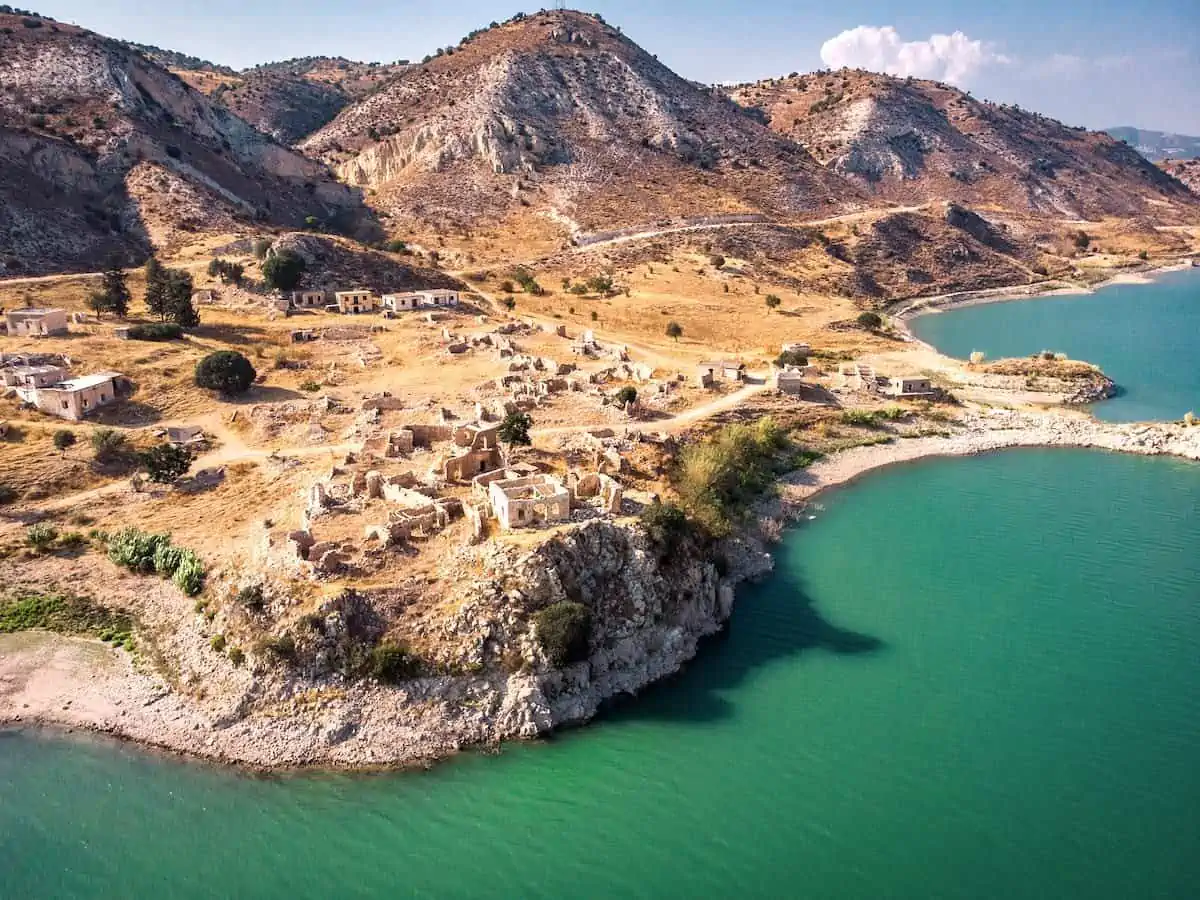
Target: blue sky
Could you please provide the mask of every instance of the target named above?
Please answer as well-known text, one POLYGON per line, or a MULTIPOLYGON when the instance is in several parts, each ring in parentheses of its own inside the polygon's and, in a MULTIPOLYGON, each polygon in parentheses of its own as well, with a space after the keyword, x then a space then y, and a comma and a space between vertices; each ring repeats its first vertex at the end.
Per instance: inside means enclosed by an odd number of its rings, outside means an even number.
MULTIPOLYGON (((1107 0, 1006 0, 1000 3, 966 4, 937 0, 900 5, 880 0, 841 0, 832 4, 701 0, 607 0, 590 6, 684 77, 706 82, 750 80, 844 63, 953 80, 978 96, 1014 103, 1078 124, 1096 128, 1119 124, 1200 134, 1200 3, 1196 0, 1145 0, 1137 4, 1107 0)), ((430 4, 398 0, 345 0, 337 4, 312 0, 206 0, 202 4, 138 0, 27 0, 19 5, 113 36, 175 49, 240 68, 265 61, 304 55, 337 55, 366 60, 419 59, 438 45, 454 44, 469 31, 522 10, 518 3, 471 0, 430 4)))

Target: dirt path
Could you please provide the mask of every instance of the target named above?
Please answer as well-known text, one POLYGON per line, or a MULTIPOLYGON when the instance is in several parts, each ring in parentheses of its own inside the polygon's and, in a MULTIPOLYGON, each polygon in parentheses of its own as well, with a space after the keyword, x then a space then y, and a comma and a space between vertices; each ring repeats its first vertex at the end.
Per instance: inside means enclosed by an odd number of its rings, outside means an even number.
POLYGON ((57 281, 92 278, 98 278, 104 273, 98 272, 90 272, 86 273, 65 273, 40 276, 33 276, 4 279, 0 279, 0 289, 27 284, 49 283, 57 281))

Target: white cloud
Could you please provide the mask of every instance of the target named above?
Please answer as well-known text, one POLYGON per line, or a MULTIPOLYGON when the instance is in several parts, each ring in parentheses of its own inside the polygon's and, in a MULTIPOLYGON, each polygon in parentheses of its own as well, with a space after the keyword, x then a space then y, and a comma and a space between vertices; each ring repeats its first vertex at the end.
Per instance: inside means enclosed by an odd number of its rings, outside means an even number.
POLYGON ((1008 63, 1009 59, 980 40, 972 40, 959 30, 950 35, 935 34, 923 41, 903 41, 894 27, 859 26, 842 32, 824 43, 820 51, 821 60, 831 68, 861 68, 899 76, 913 76, 960 84, 985 65, 1008 63))

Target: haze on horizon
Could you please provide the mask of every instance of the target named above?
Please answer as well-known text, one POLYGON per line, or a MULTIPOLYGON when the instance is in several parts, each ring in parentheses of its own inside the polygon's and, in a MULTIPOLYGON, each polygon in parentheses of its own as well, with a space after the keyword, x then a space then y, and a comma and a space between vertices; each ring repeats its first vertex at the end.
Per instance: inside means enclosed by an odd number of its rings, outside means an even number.
MULTIPOLYGON (((833 8, 796 8, 779 0, 749 6, 716 0, 639 3, 632 0, 605 0, 589 6, 682 76, 704 83, 743 82, 821 68, 847 66, 948 81, 981 97, 1020 105, 1066 121, 1098 129, 1120 125, 1200 135, 1200 106, 1192 90, 1200 75, 1200 19, 1191 0, 1151 0, 1139 5, 1069 0, 1051 5, 1023 0, 985 9, 932 0, 898 15, 893 5, 874 0, 847 0, 833 8)), ((214 0, 199 7, 153 4, 140 0, 46 0, 35 5, 36 11, 115 37, 175 50, 237 68, 291 57, 326 55, 368 61, 419 60, 440 46, 453 46, 469 32, 521 12, 519 5, 472 0, 432 10, 406 0, 390 4, 371 0, 348 0, 335 8, 309 0, 265 0, 252 4, 214 0)))

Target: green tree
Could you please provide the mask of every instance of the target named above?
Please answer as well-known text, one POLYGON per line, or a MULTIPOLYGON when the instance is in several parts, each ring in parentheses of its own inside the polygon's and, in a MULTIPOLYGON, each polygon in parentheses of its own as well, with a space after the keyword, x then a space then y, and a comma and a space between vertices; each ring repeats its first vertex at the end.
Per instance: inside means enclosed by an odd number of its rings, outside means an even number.
POLYGON ((272 245, 271 239, 263 237, 255 240, 252 246, 252 252, 256 259, 261 260, 265 259, 272 245))
POLYGON ((163 295, 163 308, 160 314, 164 321, 168 320, 182 327, 194 327, 200 324, 199 316, 192 303, 193 283, 192 276, 185 271, 168 268, 165 272, 163 295))
POLYGON ((151 481, 165 484, 173 482, 189 470, 192 463, 192 455, 187 448, 164 443, 138 454, 139 461, 151 481))
POLYGON ((866 329, 875 330, 881 327, 882 323, 882 319, 878 314, 871 312, 862 312, 856 319, 858 325, 866 329))
POLYGON ((628 385, 621 388, 616 395, 616 400, 623 405, 635 402, 638 396, 638 393, 635 387, 628 385))
POLYGON ((684 332, 682 326, 676 322, 672 321, 667 324, 665 331, 665 335, 677 342, 684 332))
POLYGON ((253 366, 247 358, 236 351, 222 350, 209 354, 198 363, 195 370, 195 383, 202 388, 216 391, 227 396, 243 393, 252 385, 257 375, 253 366))
POLYGON ((768 294, 765 299, 765 303, 768 309, 768 312, 777 308, 781 305, 781 298, 773 294, 768 294))
POLYGON ((263 264, 262 269, 264 280, 268 286, 274 289, 284 291, 292 290, 298 285, 306 267, 304 259, 293 251, 285 249, 272 254, 263 264))
POLYGON ((89 298, 89 305, 100 315, 104 312, 110 312, 123 319, 127 315, 131 297, 126 278, 118 257, 111 255, 102 274, 101 288, 89 298))
POLYGON ((530 433, 533 423, 531 417, 526 413, 518 411, 507 413, 498 431, 499 439, 510 446, 519 445, 527 445, 531 443, 530 433))
POLYGON ((150 313, 159 316, 160 320, 165 321, 167 317, 166 313, 167 305, 167 270, 152 256, 146 263, 144 268, 145 278, 145 286, 144 301, 150 313))
POLYGON ((91 435, 90 442, 93 449, 95 460, 102 464, 114 463, 128 454, 128 446, 125 434, 112 428, 97 428, 91 435))
POLYGON ((77 437, 75 433, 68 429, 59 429, 54 432, 53 437, 53 442, 56 449, 65 457, 65 451, 75 445, 77 441, 77 437))

